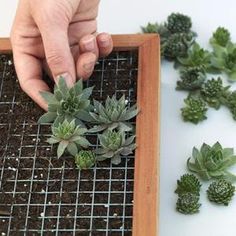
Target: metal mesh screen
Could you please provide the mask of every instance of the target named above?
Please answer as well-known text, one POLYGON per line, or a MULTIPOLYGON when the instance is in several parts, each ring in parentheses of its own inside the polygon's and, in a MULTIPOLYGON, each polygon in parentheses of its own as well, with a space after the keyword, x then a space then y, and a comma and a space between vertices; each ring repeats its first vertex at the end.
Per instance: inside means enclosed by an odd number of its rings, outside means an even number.
MULTIPOLYGON (((81 172, 77 170, 72 157, 57 158, 55 148, 46 142, 51 128, 47 125, 38 125, 37 121, 42 112, 20 89, 16 77, 11 55, 0 55, 0 235, 18 236, 25 235, 75 235, 84 236, 97 235, 101 236, 114 235, 131 235, 132 225, 133 180, 134 168, 134 156, 123 157, 121 164, 117 166, 111 165, 109 160, 97 164, 93 169, 81 172)), ((137 57, 137 52, 115 52, 105 59, 100 60, 97 64, 93 76, 85 84, 85 86, 95 86, 92 97, 98 100, 102 100, 115 93, 120 96, 124 93, 130 105, 136 101, 137 57)), ((88 138, 93 145, 98 145, 97 136, 89 134, 88 138)))

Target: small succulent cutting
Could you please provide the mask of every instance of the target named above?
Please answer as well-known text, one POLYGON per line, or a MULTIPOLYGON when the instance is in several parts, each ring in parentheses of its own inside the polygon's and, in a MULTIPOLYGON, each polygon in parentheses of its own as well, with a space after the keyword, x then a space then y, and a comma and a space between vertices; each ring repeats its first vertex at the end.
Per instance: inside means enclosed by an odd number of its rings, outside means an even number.
POLYGON ((205 70, 207 71, 211 66, 211 53, 208 51, 202 48, 201 48, 199 44, 195 42, 192 47, 188 49, 187 56, 185 57, 178 57, 177 59, 178 63, 176 63, 176 66, 180 65, 180 66, 184 68, 189 67, 201 67, 205 70))
POLYGON ((228 206, 229 203, 234 195, 235 190, 235 186, 232 185, 232 183, 225 180, 221 179, 210 184, 209 189, 208 187, 207 193, 208 199, 212 202, 219 204, 224 204, 222 205, 228 206))
POLYGON ((222 47, 217 45, 213 45, 214 51, 214 52, 211 58, 211 66, 216 69, 222 72, 225 72, 228 76, 229 81, 236 81, 236 45, 230 42, 225 46, 227 47, 222 47))
POLYGON ((98 132, 102 131, 106 129, 117 129, 125 131, 131 131, 133 127, 132 126, 128 121, 136 116, 138 113, 137 105, 136 104, 129 108, 125 99, 125 96, 123 96, 118 100, 117 100, 115 95, 111 98, 109 97, 106 99, 105 106, 101 103, 95 100, 94 101, 93 106, 94 104, 94 111, 89 113, 92 119, 93 120, 89 120, 96 124, 94 127, 89 130, 89 132, 98 132))
POLYGON ((135 136, 131 136, 127 138, 126 139, 126 134, 124 131, 120 130, 120 131, 111 130, 107 129, 103 134, 98 135, 99 140, 101 147, 95 151, 97 155, 96 159, 98 160, 96 161, 102 161, 106 159, 111 159, 111 163, 117 165, 121 162, 121 156, 126 156, 132 153, 136 146, 134 142, 135 138, 135 136))
POLYGON ((212 38, 210 40, 210 44, 213 45, 218 45, 224 47, 231 41, 231 38, 230 33, 226 28, 222 27, 218 27, 214 33, 213 34, 212 38))
POLYGON ((206 114, 207 110, 208 110, 204 101, 200 98, 195 98, 190 96, 184 100, 186 106, 181 109, 182 115, 184 121, 193 122, 191 123, 197 124, 202 121, 206 119, 207 119, 206 114))
POLYGON ((221 78, 219 77, 216 79, 213 78, 213 79, 206 81, 203 85, 201 90, 201 94, 203 98, 207 103, 210 107, 212 107, 216 109, 219 109, 222 103, 223 105, 229 94, 229 90, 230 86, 224 87, 223 88, 223 83, 221 78))
POLYGON ((189 67, 191 68, 187 68, 180 71, 180 80, 177 81, 177 85, 176 89, 179 90, 193 91, 196 90, 201 89, 202 85, 204 82, 206 78, 206 75, 203 68, 201 67, 189 67))
POLYGON ((217 142, 212 146, 210 146, 204 143, 199 151, 198 149, 194 147, 192 153, 192 157, 190 157, 187 161, 187 166, 189 170, 195 173, 201 178, 204 180, 209 180, 213 178, 222 178, 231 181, 236 181, 236 176, 229 172, 228 168, 236 164, 236 155, 235 157, 233 148, 222 148, 221 143, 217 142), (191 162, 191 159, 193 159, 193 162, 191 162))
POLYGON ((78 152, 79 153, 75 155, 75 163, 78 169, 81 170, 92 168, 95 165, 96 161, 95 153, 93 151, 87 150, 82 150, 78 152))
POLYGON ((83 85, 82 80, 79 80, 72 88, 68 88, 63 77, 59 79, 58 85, 55 85, 53 94, 49 92, 41 92, 41 94, 44 99, 48 104, 48 112, 41 116, 38 122, 41 123, 49 123, 54 121, 61 122, 66 119, 69 121, 75 120, 76 124, 81 124, 81 115, 85 116, 88 114, 88 110, 90 105, 90 101, 89 98, 91 94, 93 89, 92 87, 83 89, 83 85))
POLYGON ((230 93, 226 100, 225 105, 226 103, 226 105, 229 109, 232 115, 234 120, 236 120, 236 91, 235 91, 231 93, 230 93))
POLYGON ((181 213, 184 214, 194 214, 199 212, 199 209, 201 205, 199 202, 199 196, 195 194, 189 192, 187 193, 181 194, 178 199, 176 205, 176 210, 181 213))
POLYGON ((172 13, 172 14, 168 16, 166 26, 171 33, 186 33, 190 31, 192 26, 192 22, 190 17, 186 15, 179 13, 172 13))
POLYGON ((179 195, 187 193, 191 193, 193 194, 200 195, 201 184, 197 177, 195 175, 191 174, 183 174, 185 175, 181 176, 180 180, 177 180, 177 190, 176 188, 175 193, 177 193, 179 195))
POLYGON ((82 147, 83 148, 87 148, 90 144, 88 141, 84 136, 84 135, 87 131, 86 127, 82 129, 80 125, 76 125, 75 120, 69 121, 65 120, 61 123, 54 123, 52 126, 52 136, 46 141, 50 144, 54 144, 58 143, 57 154, 58 158, 62 156, 66 149, 71 155, 75 156, 78 153, 78 149, 82 147))
POLYGON ((163 46, 163 54, 166 59, 170 60, 174 60, 178 57, 182 57, 186 56, 188 50, 191 46, 193 43, 195 39, 195 36, 191 33, 177 33, 170 36, 163 46))

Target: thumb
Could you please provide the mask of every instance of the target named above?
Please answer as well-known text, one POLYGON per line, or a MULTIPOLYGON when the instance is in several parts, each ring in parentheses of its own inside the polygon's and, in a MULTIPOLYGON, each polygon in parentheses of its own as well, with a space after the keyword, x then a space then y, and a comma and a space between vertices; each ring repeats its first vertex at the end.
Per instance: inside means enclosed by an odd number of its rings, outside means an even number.
POLYGON ((72 87, 76 80, 75 65, 73 57, 70 48, 69 44, 67 30, 68 32, 68 25, 64 24, 65 25, 55 24, 49 24, 51 25, 43 26, 39 27, 41 34, 43 42, 47 63, 55 81, 57 83, 60 76, 64 77, 68 86, 72 87))

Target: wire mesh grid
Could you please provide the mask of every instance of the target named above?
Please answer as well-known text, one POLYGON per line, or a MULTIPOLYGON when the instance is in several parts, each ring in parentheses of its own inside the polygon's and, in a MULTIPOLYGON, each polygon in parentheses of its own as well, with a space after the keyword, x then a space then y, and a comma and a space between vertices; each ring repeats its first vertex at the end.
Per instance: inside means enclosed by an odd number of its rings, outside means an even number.
MULTIPOLYGON (((59 159, 55 156, 56 152, 54 146, 49 145, 46 141, 50 133, 50 127, 46 125, 38 125, 37 120, 42 112, 20 89, 15 73, 11 55, 0 55, 0 235, 18 235, 77 235, 81 236, 104 235, 131 235, 132 227, 132 216, 134 169, 134 156, 123 157, 120 165, 114 166, 108 161, 98 163, 94 169, 79 172, 76 168, 72 158, 66 157, 59 159)), ((85 84, 85 86, 94 86, 92 97, 98 100, 103 100, 109 95, 116 93, 119 98, 123 93, 131 106, 136 100, 137 64, 137 51, 113 52, 108 58, 100 60, 97 64, 93 75, 85 84)), ((98 145, 97 136, 89 134, 87 138, 94 146, 98 145)))

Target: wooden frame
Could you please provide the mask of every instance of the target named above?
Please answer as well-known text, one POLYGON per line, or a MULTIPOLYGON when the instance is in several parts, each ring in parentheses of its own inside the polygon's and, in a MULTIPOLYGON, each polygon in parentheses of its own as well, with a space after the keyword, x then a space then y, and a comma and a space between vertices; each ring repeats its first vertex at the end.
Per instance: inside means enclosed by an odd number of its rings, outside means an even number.
MULTIPOLYGON (((159 143, 160 120, 159 116, 160 108, 160 54, 159 37, 154 34, 144 35, 138 34, 136 35, 113 35, 114 49, 119 51, 126 50, 138 50, 139 55, 138 70, 138 80, 137 103, 141 111, 137 118, 136 125, 136 142, 138 147, 135 154, 134 195, 133 218, 133 223, 132 236, 154 236, 159 235, 158 230, 159 208, 159 143)), ((10 40, 6 38, 4 39, 0 39, 0 52, 11 52, 11 47, 10 40)))

